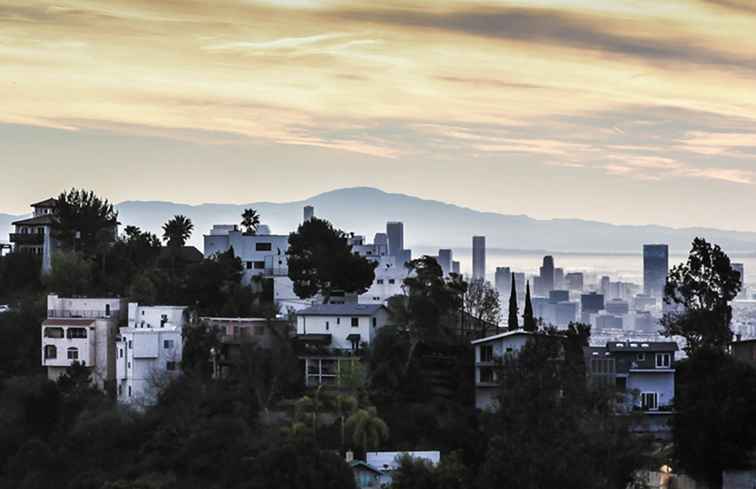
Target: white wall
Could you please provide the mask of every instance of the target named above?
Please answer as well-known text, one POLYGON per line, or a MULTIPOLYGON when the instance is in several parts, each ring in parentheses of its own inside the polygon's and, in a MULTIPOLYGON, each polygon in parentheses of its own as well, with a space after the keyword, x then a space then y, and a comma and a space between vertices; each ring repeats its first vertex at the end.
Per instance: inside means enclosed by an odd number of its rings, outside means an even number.
POLYGON ((359 334, 361 343, 370 344, 381 327, 385 326, 388 320, 388 313, 385 309, 381 309, 373 316, 307 316, 297 315, 297 334, 330 334, 332 338, 331 348, 352 350, 352 343, 346 338, 352 334, 359 334), (352 317, 358 318, 358 327, 351 326, 352 317), (373 318, 376 318, 376 327, 373 326, 373 318))

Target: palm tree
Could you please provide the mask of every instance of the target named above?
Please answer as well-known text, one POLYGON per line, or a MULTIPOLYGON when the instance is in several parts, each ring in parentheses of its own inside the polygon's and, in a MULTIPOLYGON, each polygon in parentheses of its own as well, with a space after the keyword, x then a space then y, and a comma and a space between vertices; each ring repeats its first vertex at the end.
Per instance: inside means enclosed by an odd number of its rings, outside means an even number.
POLYGON ((175 247, 183 247, 191 235, 194 227, 190 219, 182 215, 177 215, 163 225, 163 238, 166 242, 168 246, 175 247))
POLYGON ((345 432, 347 416, 351 414, 358 406, 358 402, 356 398, 347 394, 337 394, 333 402, 334 408, 340 422, 341 440, 341 447, 343 452, 345 445, 345 432))
POLYGON ((242 215, 242 219, 241 224, 245 229, 245 234, 252 235, 256 234, 258 226, 260 225, 260 217, 256 210, 251 208, 249 209, 245 209, 242 215))
POLYGON ((387 439, 389 435, 389 429, 387 425, 377 414, 375 407, 369 407, 364 409, 359 409, 350 416, 346 423, 346 428, 352 431, 354 444, 366 451, 371 447, 377 447, 382 441, 387 439))

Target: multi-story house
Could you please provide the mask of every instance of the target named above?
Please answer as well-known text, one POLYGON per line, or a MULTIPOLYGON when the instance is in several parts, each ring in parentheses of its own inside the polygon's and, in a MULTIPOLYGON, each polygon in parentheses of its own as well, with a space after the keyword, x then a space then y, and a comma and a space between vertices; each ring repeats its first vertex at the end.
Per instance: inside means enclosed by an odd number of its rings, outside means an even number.
POLYGON ((115 379, 115 341, 119 322, 126 319, 126 300, 119 298, 62 298, 52 293, 47 300, 47 319, 42 323, 41 332, 42 339, 41 344, 42 364, 51 380, 57 380, 75 361, 91 369, 93 380, 99 388, 104 388, 115 379))
POLYGON ((143 306, 136 303, 128 303, 128 326, 120 330, 115 346, 116 356, 116 386, 117 397, 120 402, 140 406, 151 404, 155 402, 158 391, 165 382, 177 374, 182 356, 182 330, 188 319, 188 309, 183 306, 143 306))
POLYGON ((495 410, 497 405, 496 399, 499 382, 497 368, 506 355, 514 354, 522 349, 530 338, 536 333, 518 329, 471 341, 475 351, 475 398, 476 408, 483 410, 495 410))
POLYGON ((243 284, 250 284, 253 277, 287 277, 288 271, 286 252, 288 248, 288 235, 274 235, 261 231, 256 234, 245 234, 235 225, 214 225, 209 235, 204 235, 204 257, 210 257, 216 254, 225 252, 233 248, 235 256, 241 259, 244 270, 242 280, 243 284))
POLYGON ((300 357, 304 364, 307 385, 336 384, 342 371, 359 359, 360 353, 370 346, 378 331, 389 322, 389 313, 387 308, 380 304, 319 304, 297 312, 297 341, 302 349, 300 357))
POLYGON ((669 431, 669 421, 673 413, 673 406, 675 394, 675 353, 679 350, 676 342, 609 341, 605 346, 599 347, 593 346, 585 348, 585 363, 591 382, 614 388, 618 395, 618 412, 640 411, 645 415, 637 427, 638 431, 646 431, 662 434, 669 431))
POLYGON ((408 277, 409 271, 404 262, 389 254, 389 250, 384 233, 377 233, 374 243, 370 244, 366 243, 363 236, 353 236, 349 238, 349 243, 352 247, 353 252, 376 263, 374 281, 366 292, 360 295, 357 300, 361 304, 383 304, 391 297, 405 293, 402 288, 404 279, 408 277))
POLYGON ((54 224, 54 211, 57 201, 54 197, 43 201, 32 204, 33 213, 32 217, 13 222, 15 229, 10 235, 10 240, 16 252, 28 252, 40 256, 42 260, 42 270, 44 274, 51 269, 51 259, 55 249, 55 241, 52 234, 52 228, 54 224))

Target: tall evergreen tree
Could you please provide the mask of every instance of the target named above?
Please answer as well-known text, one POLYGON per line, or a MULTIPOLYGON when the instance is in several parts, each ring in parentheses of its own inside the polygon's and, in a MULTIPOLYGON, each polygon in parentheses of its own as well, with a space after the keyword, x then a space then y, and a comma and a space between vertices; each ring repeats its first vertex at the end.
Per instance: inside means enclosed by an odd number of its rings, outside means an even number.
POLYGON ((511 285, 511 291, 509 301, 509 303, 508 330, 513 331, 519 328, 518 319, 518 308, 516 291, 516 287, 515 276, 512 272, 511 285))
POLYGON ((523 318, 523 328, 524 330, 533 332, 537 330, 537 324, 533 314, 529 284, 528 280, 526 287, 526 295, 524 311, 523 318))

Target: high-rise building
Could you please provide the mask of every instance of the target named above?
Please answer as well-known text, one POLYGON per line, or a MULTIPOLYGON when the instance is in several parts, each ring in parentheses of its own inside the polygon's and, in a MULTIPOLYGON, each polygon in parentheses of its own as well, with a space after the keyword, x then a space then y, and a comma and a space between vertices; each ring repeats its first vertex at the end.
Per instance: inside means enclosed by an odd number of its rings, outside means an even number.
POLYGON ((526 277, 525 273, 521 272, 515 272, 514 275, 516 293, 518 297, 524 297, 525 293, 526 285, 526 277))
POLYGON ((309 205, 305 206, 304 205, 303 214, 304 222, 306 222, 310 220, 314 217, 314 207, 309 205))
POLYGON ((741 290, 738 297, 743 297, 747 296, 745 289, 745 282, 744 263, 732 263, 732 269, 736 271, 740 274, 740 282, 741 290))
POLYGON ((510 267, 497 267, 495 274, 495 287, 499 294, 501 298, 506 298, 510 294, 511 286, 512 275, 510 267))
POLYGON ((569 291, 565 290, 553 290, 549 292, 549 302, 555 304, 561 302, 569 302, 569 291))
POLYGON ((604 309, 604 297, 602 294, 592 293, 581 295, 581 307, 582 321, 586 323, 590 323, 590 315, 595 314, 604 309))
POLYGON ((582 291, 584 287, 584 277, 583 273, 579 272, 572 272, 566 274, 565 279, 567 290, 582 291))
POLYGON ((630 306, 628 302, 618 298, 616 298, 606 301, 605 306, 607 313, 618 316, 621 316, 629 313, 630 306))
POLYGON ((452 273, 459 275, 460 273, 460 262, 458 261, 453 261, 452 264, 452 273))
POLYGON ((644 287, 644 293, 650 296, 658 298, 663 297, 669 267, 668 258, 668 245, 664 244, 650 244, 643 246, 643 265, 644 287))
POLYGON ((561 290, 565 289, 564 272, 563 268, 554 268, 554 289, 558 289, 561 290))
POLYGON ((452 271, 453 253, 451 249, 440 249, 438 255, 438 262, 442 269, 444 276, 449 275, 452 271))
POLYGON ((473 266, 472 275, 473 279, 481 279, 485 280, 485 270, 486 266, 485 262, 486 258, 486 247, 485 236, 473 236, 472 241, 472 258, 473 266))
POLYGON ((396 261, 401 261, 404 248, 404 231, 402 222, 388 222, 386 226, 386 233, 388 237, 388 241, 389 255, 395 257, 396 261))
POLYGON ((555 273, 554 262, 553 257, 548 255, 543 257, 543 264, 540 268, 540 283, 542 290, 542 294, 546 296, 554 289, 555 273))

